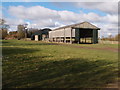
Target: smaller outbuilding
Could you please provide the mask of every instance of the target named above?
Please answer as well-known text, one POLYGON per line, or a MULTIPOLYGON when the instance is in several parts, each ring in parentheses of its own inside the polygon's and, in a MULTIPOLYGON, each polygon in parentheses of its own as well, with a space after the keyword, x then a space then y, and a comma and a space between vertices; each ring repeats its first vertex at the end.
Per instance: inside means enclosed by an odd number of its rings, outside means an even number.
POLYGON ((50 31, 52 30, 48 28, 44 28, 46 29, 39 30, 32 34, 31 36, 31 40, 39 41, 40 40, 46 40, 44 39, 49 38, 49 31, 50 31))

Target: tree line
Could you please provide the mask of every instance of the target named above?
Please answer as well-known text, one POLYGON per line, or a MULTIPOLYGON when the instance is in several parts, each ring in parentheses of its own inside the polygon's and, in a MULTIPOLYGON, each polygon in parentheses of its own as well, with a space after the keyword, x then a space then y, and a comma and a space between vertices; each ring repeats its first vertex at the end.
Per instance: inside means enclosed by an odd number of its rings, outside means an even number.
POLYGON ((28 30, 26 26, 21 24, 17 26, 17 31, 9 31, 9 32, 8 34, 8 29, 11 27, 7 24, 4 24, 7 22, 3 19, 0 19, 0 39, 10 39, 8 38, 15 39, 20 39, 27 38, 31 38, 31 36, 34 32, 38 31, 38 29, 32 28, 31 28, 28 30))
POLYGON ((114 36, 110 35, 107 37, 102 37, 101 40, 108 41, 120 41, 120 34, 118 34, 114 36))

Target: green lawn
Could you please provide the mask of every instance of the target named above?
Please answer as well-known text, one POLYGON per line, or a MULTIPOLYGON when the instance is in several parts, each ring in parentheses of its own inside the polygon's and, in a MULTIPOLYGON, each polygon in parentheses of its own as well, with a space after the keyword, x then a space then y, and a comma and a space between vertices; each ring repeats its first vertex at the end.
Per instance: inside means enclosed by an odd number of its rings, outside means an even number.
POLYGON ((118 44, 73 44, 75 47, 75 45, 78 46, 88 47, 101 48, 114 48, 118 49, 118 44))
MULTIPOLYGON (((3 48, 3 77, 3 88, 10 87, 23 88, 27 87, 32 88, 38 87, 47 88, 76 88, 97 88, 104 87, 109 83, 114 83, 114 81, 118 78, 117 76, 118 68, 117 63, 118 65, 118 54, 119 53, 105 50, 96 50, 81 48, 70 47, 62 45, 51 45, 51 43, 39 42, 32 41, 12 40, 4 40, 2 44, 3 44, 2 48, 3 48)), ((96 47, 98 46, 96 45, 91 46, 91 47, 95 46, 96 47)), ((97 45, 101 47, 103 46, 101 45, 97 45)), ((81 45, 84 46, 86 45, 81 45)))

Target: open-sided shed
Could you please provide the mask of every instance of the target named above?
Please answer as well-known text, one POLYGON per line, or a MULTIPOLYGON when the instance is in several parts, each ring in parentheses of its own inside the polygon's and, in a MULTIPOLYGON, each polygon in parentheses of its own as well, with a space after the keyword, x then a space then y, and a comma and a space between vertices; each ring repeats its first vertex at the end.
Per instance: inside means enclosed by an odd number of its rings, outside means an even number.
POLYGON ((58 42, 71 43, 95 43, 93 44, 98 43, 98 30, 99 30, 101 29, 92 24, 88 22, 83 22, 81 23, 75 24, 62 27, 55 29, 49 32, 49 37, 50 41, 58 42))

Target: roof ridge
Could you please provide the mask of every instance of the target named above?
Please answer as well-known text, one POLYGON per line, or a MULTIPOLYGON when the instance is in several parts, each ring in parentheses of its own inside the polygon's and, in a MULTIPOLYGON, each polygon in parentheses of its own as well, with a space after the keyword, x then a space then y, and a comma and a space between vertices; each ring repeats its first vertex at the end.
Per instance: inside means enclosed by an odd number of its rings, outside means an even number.
POLYGON ((82 22, 74 24, 68 25, 54 29, 52 30, 57 30, 63 28, 70 27, 71 25, 71 27, 75 25, 83 24, 84 23, 88 23, 96 28, 101 29, 87 21, 83 21, 85 22, 82 22))

